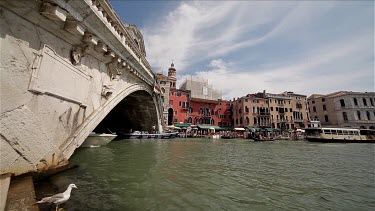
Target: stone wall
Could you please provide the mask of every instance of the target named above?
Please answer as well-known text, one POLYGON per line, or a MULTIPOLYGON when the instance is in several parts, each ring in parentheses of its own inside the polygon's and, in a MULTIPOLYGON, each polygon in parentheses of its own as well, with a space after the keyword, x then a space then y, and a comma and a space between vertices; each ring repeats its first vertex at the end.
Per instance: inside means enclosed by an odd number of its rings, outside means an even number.
MULTIPOLYGON (((96 12, 100 5, 108 6, 106 1, 97 1, 94 8, 93 1, 71 1, 75 6, 67 4, 61 5, 61 1, 57 1, 53 4, 40 1, 9 1, 0 2, 0 44, 1 48, 0 85, 0 174, 9 172, 17 175, 32 171, 40 171, 67 163, 68 159, 87 136, 113 108, 131 93, 141 90, 145 91, 152 97, 155 108, 156 124, 160 129, 160 96, 154 93, 153 85, 154 81, 152 72, 143 56, 142 52, 131 47, 133 43, 125 43, 125 35, 122 40, 121 33, 124 29, 114 31, 96 12), (68 23, 73 23, 75 29, 70 28, 68 23), (113 45, 116 40, 122 45, 113 45), (98 30, 95 34, 93 27, 98 30)), ((107 11, 107 17, 114 17, 113 11, 103 7, 100 11, 107 11)))

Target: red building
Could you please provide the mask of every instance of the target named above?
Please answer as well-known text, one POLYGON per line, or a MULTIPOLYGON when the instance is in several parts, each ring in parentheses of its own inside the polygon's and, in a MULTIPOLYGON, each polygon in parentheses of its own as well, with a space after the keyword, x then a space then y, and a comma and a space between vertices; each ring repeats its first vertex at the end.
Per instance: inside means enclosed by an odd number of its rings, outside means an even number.
POLYGON ((158 78, 162 83, 161 85, 164 94, 163 97, 163 106, 165 113, 168 112, 168 116, 167 118, 166 125, 171 125, 177 123, 203 124, 221 126, 231 126, 231 116, 230 101, 220 100, 212 100, 196 98, 191 98, 191 90, 176 89, 176 71, 173 62, 168 70, 168 77, 158 73, 158 78), (169 96, 164 92, 169 90, 169 96))
POLYGON ((196 125, 199 124, 204 124, 220 126, 230 126, 231 122, 231 115, 230 102, 222 100, 211 100, 195 98, 190 98, 190 115, 188 119, 187 123, 191 123, 196 125))
POLYGON ((188 90, 171 89, 169 94, 169 98, 168 119, 168 125, 172 125, 174 123, 186 123, 188 122, 190 103, 190 91, 188 90))

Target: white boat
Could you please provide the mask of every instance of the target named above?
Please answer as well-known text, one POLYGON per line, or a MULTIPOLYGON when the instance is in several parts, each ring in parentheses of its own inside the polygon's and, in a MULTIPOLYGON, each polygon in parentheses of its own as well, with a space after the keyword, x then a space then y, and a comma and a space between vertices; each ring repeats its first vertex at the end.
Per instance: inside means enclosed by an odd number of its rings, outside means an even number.
POLYGON ((204 137, 207 137, 205 138, 214 139, 220 139, 220 135, 218 134, 211 134, 204 137))
POLYGON ((333 143, 331 142, 348 143, 375 143, 375 130, 365 129, 360 129, 338 128, 327 128, 321 127, 323 128, 307 128, 305 129, 306 133, 306 138, 308 141, 315 142, 328 142, 333 143))
POLYGON ((114 139, 114 138, 118 136, 114 134, 98 134, 94 132, 92 132, 85 140, 80 147, 91 147, 105 145, 107 144, 114 139))

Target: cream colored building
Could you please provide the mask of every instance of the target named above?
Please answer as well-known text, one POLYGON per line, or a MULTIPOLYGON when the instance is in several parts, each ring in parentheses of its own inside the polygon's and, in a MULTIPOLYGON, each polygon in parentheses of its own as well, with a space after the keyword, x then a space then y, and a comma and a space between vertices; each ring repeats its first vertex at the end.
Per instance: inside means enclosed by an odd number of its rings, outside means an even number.
POLYGON ((167 124, 168 116, 168 109, 171 107, 169 98, 171 89, 176 89, 176 80, 177 82, 176 75, 176 71, 173 62, 168 70, 168 76, 166 76, 161 73, 157 73, 157 76, 159 84, 161 88, 162 94, 161 99, 163 107, 162 106, 163 117, 162 121, 163 125, 169 125, 167 124))
POLYGON ((319 119, 323 127, 324 126, 346 127, 357 128, 367 128, 374 129, 375 125, 375 92, 361 92, 339 91, 340 92, 331 93, 326 95, 316 94, 311 95, 308 99, 308 103, 310 108, 310 112, 311 118, 319 119))
POLYGON ((308 107, 305 95, 296 94, 292 92, 286 92, 279 94, 266 93, 265 90, 263 93, 249 94, 241 98, 233 99, 232 104, 232 120, 234 126, 241 127, 247 126, 262 127, 266 127, 284 129, 302 128, 307 127, 309 118, 308 111, 308 107))

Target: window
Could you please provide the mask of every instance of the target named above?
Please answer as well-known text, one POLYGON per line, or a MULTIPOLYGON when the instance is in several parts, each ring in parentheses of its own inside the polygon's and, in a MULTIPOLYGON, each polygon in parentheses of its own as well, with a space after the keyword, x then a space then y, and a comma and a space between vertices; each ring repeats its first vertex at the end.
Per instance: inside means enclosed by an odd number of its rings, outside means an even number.
POLYGON ((371 106, 374 106, 373 100, 374 99, 370 98, 370 102, 371 106))
POLYGON ((179 102, 179 106, 182 106, 182 102, 180 100, 179 102))
POLYGON ((367 120, 371 120, 370 112, 368 111, 366 111, 367 120))
POLYGON ((257 124, 257 119, 258 118, 254 117, 254 124, 257 124))
POLYGON ((176 110, 175 113, 176 116, 178 114, 176 110))
POLYGON ((246 124, 249 124, 249 119, 250 118, 246 117, 246 124))
POLYGON ((316 108, 317 107, 313 106, 313 112, 316 112, 316 108))
POLYGON ((341 113, 343 114, 343 119, 346 123, 348 121, 348 117, 346 112, 341 113))
POLYGON ((273 107, 270 107, 270 110, 273 111, 273 107))
POLYGON ((169 103, 170 106, 173 106, 173 100, 170 100, 169 103))
POLYGON ((358 120, 361 120, 361 112, 359 111, 357 111, 357 114, 358 120))
POLYGON ((324 103, 323 108, 324 112, 326 109, 326 105, 324 103))
POLYGON ((325 98, 322 98, 322 102, 325 102, 325 98))
POLYGON ((313 99, 312 104, 315 104, 315 101, 313 99))
POLYGON ((289 111, 292 112, 293 112, 292 108, 290 108, 289 111))
POLYGON ((238 119, 236 119, 236 124, 238 124, 238 119))
POLYGON ((340 99, 340 103, 341 107, 345 107, 345 103, 344 99, 340 99))
POLYGON ((356 98, 353 98, 354 104, 356 106, 358 106, 358 103, 356 98))
POLYGON ((240 119, 240 123, 242 126, 243 123, 242 116, 240 119))
POLYGON ((276 107, 276 111, 280 110, 278 109, 280 108, 276 107))
POLYGON ((328 122, 329 121, 328 116, 329 115, 325 115, 324 118, 325 118, 325 122, 328 122))
POLYGON ((364 106, 367 106, 367 100, 364 98, 363 97, 363 102, 364 106))

